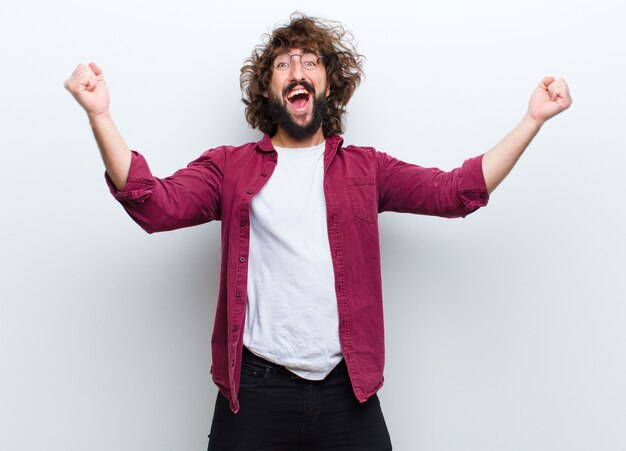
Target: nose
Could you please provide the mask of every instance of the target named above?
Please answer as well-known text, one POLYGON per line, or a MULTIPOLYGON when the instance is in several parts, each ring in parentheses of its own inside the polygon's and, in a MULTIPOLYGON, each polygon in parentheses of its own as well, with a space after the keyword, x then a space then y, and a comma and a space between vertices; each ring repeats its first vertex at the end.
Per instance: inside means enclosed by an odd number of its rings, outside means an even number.
POLYGON ((303 68, 301 62, 302 54, 292 54, 291 59, 290 74, 293 79, 299 80, 303 78, 303 68), (298 57, 298 60, 295 60, 295 57, 298 57))

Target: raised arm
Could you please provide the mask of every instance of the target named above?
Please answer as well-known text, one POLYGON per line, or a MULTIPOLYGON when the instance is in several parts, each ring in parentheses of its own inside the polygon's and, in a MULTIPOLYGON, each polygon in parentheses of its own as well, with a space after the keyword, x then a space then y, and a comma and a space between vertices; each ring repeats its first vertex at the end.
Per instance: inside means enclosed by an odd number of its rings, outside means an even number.
POLYGON ((556 80, 552 77, 545 77, 532 94, 527 112, 517 126, 501 141, 484 155, 482 162, 483 173, 489 194, 493 191, 508 174, 544 123, 549 119, 568 108, 572 102, 566 82, 562 79, 556 80))
POLYGON ((108 174, 116 189, 122 190, 126 184, 131 162, 131 152, 120 134, 111 117, 109 110, 109 93, 101 70, 94 62, 87 65, 79 64, 70 77, 65 81, 64 86, 74 97, 87 113, 90 123, 108 174))

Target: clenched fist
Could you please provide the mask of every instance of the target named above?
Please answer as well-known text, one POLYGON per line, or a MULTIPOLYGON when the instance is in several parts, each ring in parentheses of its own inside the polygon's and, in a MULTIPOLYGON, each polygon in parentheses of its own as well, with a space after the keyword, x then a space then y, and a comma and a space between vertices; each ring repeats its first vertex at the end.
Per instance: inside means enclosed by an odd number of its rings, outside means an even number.
POLYGON ((74 97, 85 110, 90 117, 98 116, 109 113, 109 93, 105 83, 102 71, 95 63, 90 63, 89 65, 79 64, 70 77, 64 82, 64 86, 74 97))
POLYGON ((568 86, 564 79, 556 80, 552 77, 545 77, 532 94, 529 104, 528 111, 528 115, 539 123, 540 125, 549 119, 570 107, 572 100, 570 96, 568 86))

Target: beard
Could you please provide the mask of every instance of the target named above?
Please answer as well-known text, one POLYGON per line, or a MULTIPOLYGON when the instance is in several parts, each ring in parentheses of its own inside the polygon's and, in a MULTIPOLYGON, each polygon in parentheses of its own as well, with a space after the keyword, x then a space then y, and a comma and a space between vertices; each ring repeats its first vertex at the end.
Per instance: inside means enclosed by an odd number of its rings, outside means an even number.
MULTIPOLYGON (((324 116, 328 108, 328 102, 326 96, 323 95, 316 97, 312 85, 302 81, 297 84, 306 88, 311 94, 313 104, 311 118, 308 123, 302 124, 296 123, 284 104, 281 99, 275 93, 270 93, 268 100, 268 111, 274 123, 285 131, 291 137, 299 140, 308 138, 312 136, 318 131, 322 124, 324 116)), ((296 85, 294 82, 293 86, 286 87, 286 93, 296 85)))

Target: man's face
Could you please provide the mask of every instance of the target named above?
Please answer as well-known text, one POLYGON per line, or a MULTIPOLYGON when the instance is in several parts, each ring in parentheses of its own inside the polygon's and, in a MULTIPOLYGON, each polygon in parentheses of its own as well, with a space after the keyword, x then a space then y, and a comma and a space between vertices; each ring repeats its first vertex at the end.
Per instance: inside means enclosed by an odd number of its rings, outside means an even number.
MULTIPOLYGON (((275 63, 267 95, 269 102, 271 116, 278 126, 294 138, 299 139, 310 137, 320 129, 322 121, 327 105, 326 99, 330 92, 327 80, 325 68, 321 60, 313 70, 306 70, 301 63, 303 49, 290 49, 291 60, 287 56, 285 60, 291 62, 290 67, 283 71, 276 69, 276 61, 280 61, 285 56, 275 58, 275 63)), ((304 64, 308 63, 305 58, 304 64)))

